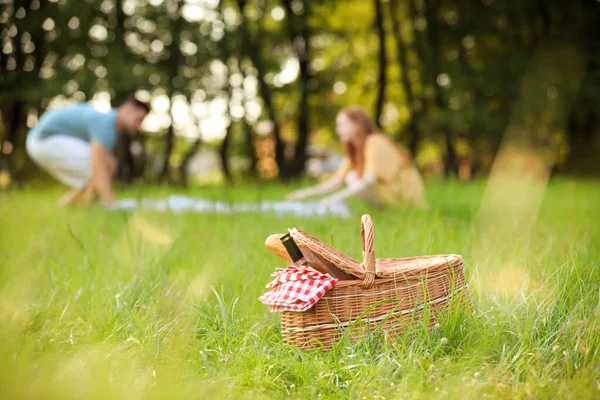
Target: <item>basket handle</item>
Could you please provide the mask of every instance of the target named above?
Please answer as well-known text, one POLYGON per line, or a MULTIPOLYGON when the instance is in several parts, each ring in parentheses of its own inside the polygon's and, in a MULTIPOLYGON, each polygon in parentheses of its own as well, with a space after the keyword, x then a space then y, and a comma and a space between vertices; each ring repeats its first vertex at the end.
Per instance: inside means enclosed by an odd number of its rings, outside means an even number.
POLYGON ((370 288, 374 284, 376 273, 376 265, 374 249, 374 232, 373 223, 370 215, 366 214, 361 217, 361 231, 363 251, 363 261, 361 265, 365 272, 365 277, 363 281, 363 288, 366 289, 370 288))

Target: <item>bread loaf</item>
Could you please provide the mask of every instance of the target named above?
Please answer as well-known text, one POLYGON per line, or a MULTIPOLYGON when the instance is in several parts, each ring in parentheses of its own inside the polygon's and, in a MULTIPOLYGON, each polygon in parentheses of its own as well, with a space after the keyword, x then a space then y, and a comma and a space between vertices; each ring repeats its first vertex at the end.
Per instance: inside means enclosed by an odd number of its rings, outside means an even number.
MULTIPOLYGON (((298 245, 304 256, 304 257, 309 265, 323 273, 326 273, 335 278, 342 280, 348 280, 355 279, 357 278, 345 272, 326 259, 315 253, 306 247, 301 245, 298 245)), ((268 237, 265 242, 265 246, 272 252, 287 263, 291 265, 292 261, 288 253, 280 239, 284 234, 273 234, 268 237)))

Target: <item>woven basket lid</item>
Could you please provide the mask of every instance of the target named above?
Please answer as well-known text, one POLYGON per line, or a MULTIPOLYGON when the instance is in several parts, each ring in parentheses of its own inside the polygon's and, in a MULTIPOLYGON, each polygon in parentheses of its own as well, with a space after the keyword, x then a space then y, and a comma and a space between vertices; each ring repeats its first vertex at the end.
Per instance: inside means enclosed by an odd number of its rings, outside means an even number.
POLYGON ((299 246, 306 247, 326 259, 345 272, 350 274, 360 279, 365 278, 365 272, 361 263, 347 256, 331 246, 303 231, 294 228, 289 230, 290 234, 299 246))
POLYGON ((443 273, 448 269, 462 268, 464 259, 459 255, 453 254, 424 256, 405 258, 375 258, 374 245, 374 232, 372 220, 369 215, 363 215, 361 221, 361 231, 363 251, 363 262, 361 263, 347 256, 339 251, 307 233, 295 228, 289 230, 290 234, 299 246, 307 248, 314 253, 319 255, 345 272, 363 280, 363 287, 368 288, 372 286, 375 278, 391 278, 401 275, 405 277, 414 277, 429 274, 443 273))
MULTIPOLYGON (((452 254, 445 254, 443 255, 436 255, 400 258, 380 258, 376 259, 376 276, 379 278, 390 278, 401 275, 409 276, 418 275, 428 271, 433 272, 440 268, 444 268, 449 267, 453 268, 462 266, 463 260, 460 255, 452 254)), ((294 228, 289 230, 291 235, 300 247, 309 249, 332 263, 344 271, 360 279, 364 279, 365 275, 363 264, 351 258, 329 245, 301 230, 294 228)))

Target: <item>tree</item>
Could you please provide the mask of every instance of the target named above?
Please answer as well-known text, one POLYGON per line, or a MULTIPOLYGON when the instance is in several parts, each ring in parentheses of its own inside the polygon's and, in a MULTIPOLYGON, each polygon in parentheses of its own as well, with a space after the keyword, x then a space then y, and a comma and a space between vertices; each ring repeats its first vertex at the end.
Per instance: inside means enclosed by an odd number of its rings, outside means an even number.
POLYGON ((420 138, 420 133, 419 128, 416 122, 418 117, 415 96, 414 96, 409 77, 409 67, 407 59, 408 49, 403 37, 399 20, 399 15, 398 0, 389 0, 389 14, 391 19, 393 32, 393 37, 396 43, 398 61, 404 93, 406 103, 410 112, 409 120, 407 124, 407 128, 409 132, 409 149, 414 158, 417 153, 418 145, 420 138))
POLYGON ((375 24, 378 36, 379 47, 378 70, 378 89, 375 106, 375 122, 379 125, 385 99, 385 94, 387 83, 387 71, 388 67, 387 63, 386 36, 383 17, 383 9, 381 0, 374 0, 375 16, 375 24))

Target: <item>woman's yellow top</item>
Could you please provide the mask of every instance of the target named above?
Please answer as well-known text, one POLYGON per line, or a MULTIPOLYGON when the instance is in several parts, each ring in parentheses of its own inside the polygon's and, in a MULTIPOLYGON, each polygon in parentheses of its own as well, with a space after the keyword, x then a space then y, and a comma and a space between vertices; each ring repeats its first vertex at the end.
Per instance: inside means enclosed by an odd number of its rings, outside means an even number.
MULTIPOLYGON (((383 134, 375 133, 367 136, 364 149, 364 170, 362 176, 372 174, 376 177, 375 188, 375 194, 378 199, 389 205, 395 206, 400 204, 404 201, 426 206, 423 183, 419 173, 412 162, 408 152, 383 134)), ((335 175, 344 180, 351 171, 351 163, 349 157, 346 157, 337 171, 335 175)))

